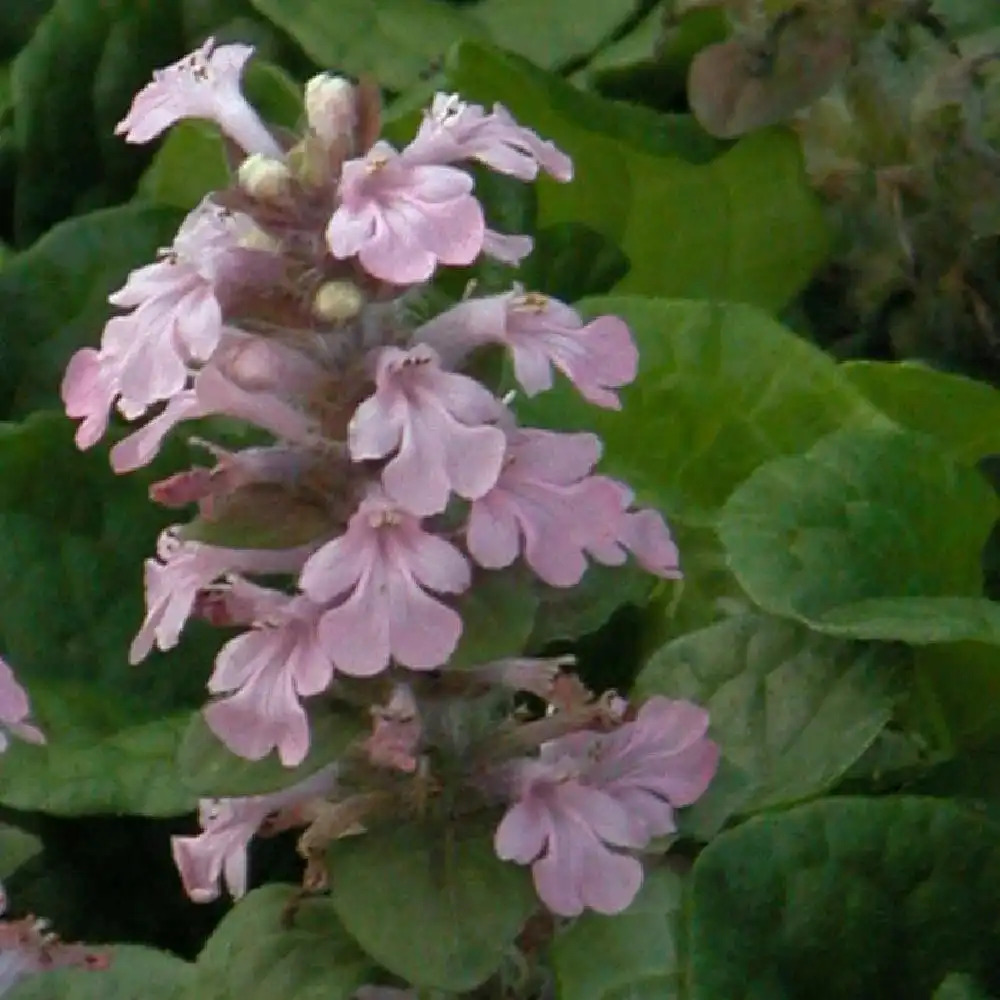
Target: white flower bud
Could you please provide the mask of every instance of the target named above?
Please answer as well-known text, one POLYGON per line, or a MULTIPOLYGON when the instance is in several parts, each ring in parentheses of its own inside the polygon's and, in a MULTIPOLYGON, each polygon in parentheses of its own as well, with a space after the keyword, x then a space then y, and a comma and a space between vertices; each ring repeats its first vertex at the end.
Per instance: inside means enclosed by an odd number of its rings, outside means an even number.
POLYGON ((304 101, 307 118, 310 128, 325 144, 330 145, 338 139, 353 132, 356 124, 356 114, 354 86, 345 78, 324 73, 311 78, 306 85, 304 101))
POLYGON ((245 191, 253 197, 263 200, 274 200, 280 198, 288 193, 292 176, 291 172, 282 161, 259 154, 254 154, 243 161, 238 171, 238 181, 245 191))
POLYGON ((347 281, 330 281, 321 286, 316 294, 313 305, 313 311, 319 318, 331 322, 344 322, 358 316, 365 302, 364 296, 358 287, 347 281))

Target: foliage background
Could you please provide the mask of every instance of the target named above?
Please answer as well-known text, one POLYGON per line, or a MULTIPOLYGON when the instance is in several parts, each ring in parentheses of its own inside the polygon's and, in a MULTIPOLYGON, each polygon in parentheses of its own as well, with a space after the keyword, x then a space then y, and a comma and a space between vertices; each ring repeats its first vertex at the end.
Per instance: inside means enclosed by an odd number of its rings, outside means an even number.
MULTIPOLYGON (((560 602, 486 601, 474 617, 486 651, 511 639, 532 652, 575 650, 589 685, 694 698, 708 705, 725 760, 710 794, 687 814, 669 864, 655 864, 639 901, 621 918, 583 917, 555 937, 550 956, 563 1000, 657 997, 979 997, 999 993, 1000 618, 995 485, 1000 479, 1000 349, 994 311, 1000 195, 993 139, 1000 109, 986 83, 970 99, 928 99, 946 54, 993 51, 1000 14, 976 0, 868 4, 847 112, 834 129, 815 108, 793 128, 762 113, 730 139, 711 137, 690 113, 686 80, 693 58, 731 30, 718 4, 624 0, 5 0, 0 7, 0 494, 0 646, 29 688, 50 747, 15 746, 0 764, 0 872, 17 912, 44 912, 66 938, 124 943, 108 995, 78 973, 37 977, 12 996, 347 997, 379 964, 445 989, 476 975, 434 951, 453 911, 418 932, 406 900, 426 912, 433 889, 400 862, 395 901, 367 882, 394 856, 392 843, 345 863, 354 875, 291 936, 280 937, 275 919, 300 871, 286 837, 253 846, 254 894, 237 911, 187 902, 169 857, 169 835, 193 829, 198 795, 247 794, 276 779, 217 757, 193 721, 219 638, 193 627, 178 652, 129 668, 125 649, 142 615, 141 564, 168 518, 146 501, 148 482, 190 461, 179 440, 146 476, 113 477, 105 448, 81 456, 57 401, 61 372, 73 349, 98 341, 110 292, 170 238, 181 216, 226 175, 221 141, 210 126, 185 122, 154 148, 128 147, 112 131, 148 75, 212 35, 257 45, 246 91, 270 121, 295 125, 303 81, 320 69, 373 74, 386 89, 388 135, 403 142, 435 88, 487 104, 497 101, 574 157, 577 180, 568 186, 481 179, 488 216, 500 229, 534 233, 538 248, 518 272, 490 263, 439 279, 440 302, 456 298, 470 276, 498 291, 515 279, 593 312, 619 312, 633 325, 643 366, 621 413, 592 413, 560 389, 523 406, 532 423, 597 429, 606 441, 605 467, 666 513, 680 541, 686 580, 657 586, 592 568, 582 589, 560 602), (906 165, 927 183, 884 200, 885 168, 906 165), (872 66, 892 101, 860 101, 857 82, 872 66), (826 165, 833 154, 859 166, 845 192, 826 165), (899 141, 872 147, 899 108, 899 141), (400 953, 398 942, 415 934, 419 961, 400 953)), ((807 111, 817 100, 780 76, 789 50, 816 56, 815 39, 787 35, 764 76, 807 111)), ((512 921, 495 899, 466 901, 465 921, 500 940, 512 921)), ((772 24, 791 3, 758 5, 772 24)))

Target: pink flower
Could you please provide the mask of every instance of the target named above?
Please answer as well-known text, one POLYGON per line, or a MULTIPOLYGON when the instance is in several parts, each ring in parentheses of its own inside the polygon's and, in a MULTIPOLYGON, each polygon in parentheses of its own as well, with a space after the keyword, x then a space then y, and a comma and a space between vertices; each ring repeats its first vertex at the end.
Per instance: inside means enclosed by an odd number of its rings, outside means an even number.
POLYGON ((707 736, 708 713, 691 703, 654 696, 640 709, 637 719, 610 733, 578 732, 544 745, 540 759, 515 765, 516 802, 509 809, 496 831, 495 844, 499 858, 531 865, 535 884, 541 900, 555 913, 573 917, 587 907, 607 914, 621 912, 631 903, 642 884, 642 864, 628 852, 645 846, 653 837, 675 831, 674 808, 692 804, 706 791, 717 769, 719 749, 707 736))
POLYGON ((188 216, 177 234, 173 248, 157 262, 132 272, 124 286, 108 298, 116 306, 134 309, 128 315, 113 318, 107 326, 122 328, 114 343, 125 346, 118 374, 121 394, 136 403, 148 405, 171 397, 185 386, 192 361, 207 361, 218 345, 223 332, 222 308, 217 294, 232 283, 242 266, 252 264, 263 253, 240 247, 241 224, 236 217, 225 215, 213 206, 203 203, 188 216))
POLYGON ((76 431, 75 440, 78 448, 85 450, 97 443, 106 434, 110 410, 121 391, 116 368, 105 355, 92 348, 84 348, 77 351, 71 358, 62 379, 61 395, 68 417, 82 421, 76 431))
POLYGON ((647 840, 676 831, 673 809, 691 805, 705 793, 717 770, 720 748, 707 737, 710 716, 706 710, 690 702, 655 696, 642 705, 634 721, 606 734, 580 733, 565 737, 564 748, 575 747, 577 754, 588 756, 587 782, 603 789, 627 810, 637 835, 647 840))
POLYGON ((585 547, 593 558, 606 565, 622 565, 627 557, 627 552, 631 552, 642 567, 649 572, 664 578, 675 579, 682 577, 679 565, 679 552, 661 515, 650 509, 631 510, 633 492, 629 487, 619 481, 602 477, 593 477, 607 490, 617 493, 619 508, 618 516, 595 526, 597 530, 588 537, 585 547))
POLYGON ((182 540, 173 529, 167 529, 158 540, 158 557, 145 562, 146 617, 130 648, 129 661, 134 664, 145 658, 155 645, 161 650, 168 650, 176 646, 185 623, 192 613, 199 592, 224 575, 231 572, 284 573, 298 572, 312 549, 308 547, 280 550, 223 548, 182 540))
POLYGON ((442 371, 435 351, 420 344, 408 351, 387 346, 378 355, 375 394, 360 404, 349 425, 349 448, 354 461, 382 458, 396 452, 383 471, 382 482, 387 495, 413 513, 424 517, 444 510, 452 491, 470 500, 484 495, 497 481, 506 445, 503 431, 484 424, 500 419, 504 409, 491 393, 472 378, 442 371))
POLYGON ((243 798, 202 800, 200 804, 200 821, 203 832, 195 837, 173 837, 171 842, 172 852, 186 892, 193 901, 201 903, 210 902, 218 897, 220 879, 224 879, 230 893, 235 899, 243 896, 247 889, 247 846, 269 815, 277 811, 293 808, 307 801, 330 794, 336 786, 337 764, 332 764, 298 784, 275 793, 243 798))
POLYGON ((127 116, 116 126, 116 134, 124 134, 127 142, 144 143, 155 138, 180 119, 197 118, 213 121, 246 152, 281 157, 282 150, 242 94, 240 84, 243 68, 255 50, 251 46, 236 44, 217 46, 210 37, 201 47, 172 65, 154 72, 152 81, 136 94, 127 116))
POLYGON ((18 682, 8 664, 0 658, 0 753, 8 747, 7 733, 34 744, 45 744, 45 737, 39 729, 29 722, 30 706, 28 695, 18 682))
POLYGON ((321 693, 331 684, 334 666, 318 641, 316 630, 320 609, 305 597, 290 597, 271 590, 258 605, 259 618, 252 630, 226 643, 218 654, 208 688, 212 694, 231 692, 229 696, 213 702, 203 710, 208 725, 231 751, 247 759, 260 760, 276 747, 282 763, 291 768, 303 762, 309 749, 309 722, 299 699, 321 693))
POLYGON ((458 593, 467 589, 471 581, 470 567, 459 551, 444 540, 422 530, 418 519, 381 497, 374 495, 363 501, 349 523, 345 534, 321 547, 307 562, 300 576, 300 588, 317 603, 339 602, 321 618, 319 633, 338 670, 356 676, 371 676, 386 668, 391 657, 410 669, 432 669, 445 663, 457 644, 462 627, 459 615, 427 593, 458 593))
POLYGON ((111 467, 119 474, 131 471, 149 464, 159 452, 167 435, 181 422, 207 415, 209 411, 198 398, 194 390, 184 390, 173 396, 160 413, 141 428, 120 441, 110 450, 111 467))
POLYGON ((502 105, 494 104, 493 113, 488 113, 480 106, 462 102, 458 95, 438 93, 434 97, 431 109, 427 112, 415 138, 402 154, 413 163, 445 163, 468 159, 475 159, 496 171, 527 181, 535 180, 540 167, 556 179, 564 182, 573 179, 572 161, 552 143, 541 139, 535 132, 518 124, 502 105))
POLYGON ((528 395, 533 396, 553 386, 552 366, 558 368, 590 403, 609 409, 620 409, 619 397, 613 390, 631 382, 637 374, 638 354, 627 326, 620 318, 609 315, 601 316, 585 324, 572 308, 556 300, 516 288, 509 293, 461 302, 417 330, 416 339, 437 349, 445 365, 452 365, 471 349, 489 342, 503 343, 512 353, 516 378, 528 395))
POLYGON ((534 244, 532 238, 525 235, 501 233, 490 229, 485 229, 482 251, 486 255, 506 264, 516 266, 532 252, 534 244))
POLYGON ((334 257, 342 259, 357 255, 363 268, 379 279, 401 285, 429 280, 439 262, 448 265, 470 265, 483 247, 485 225, 481 207, 471 192, 474 183, 468 173, 443 165, 416 165, 406 162, 388 143, 377 142, 364 158, 345 162, 340 183, 340 202, 326 229, 327 244, 334 257))
POLYGON ((567 587, 577 584, 587 568, 586 552, 589 546, 603 540, 606 532, 613 532, 621 519, 621 493, 612 480, 587 476, 602 452, 599 438, 590 434, 567 434, 531 429, 517 429, 511 433, 503 470, 494 488, 472 504, 466 530, 467 547, 475 562, 491 570, 509 566, 523 549, 525 561, 540 578, 552 586, 567 587))
POLYGON ((643 846, 643 840, 635 834, 627 810, 604 791, 582 783, 578 778, 579 764, 575 759, 560 760, 552 751, 545 761, 525 761, 520 768, 519 800, 509 808, 495 834, 495 847, 499 858, 530 866, 538 895, 553 913, 574 917, 588 907, 604 914, 620 913, 631 903, 641 886, 643 875, 640 861, 625 851, 643 846))

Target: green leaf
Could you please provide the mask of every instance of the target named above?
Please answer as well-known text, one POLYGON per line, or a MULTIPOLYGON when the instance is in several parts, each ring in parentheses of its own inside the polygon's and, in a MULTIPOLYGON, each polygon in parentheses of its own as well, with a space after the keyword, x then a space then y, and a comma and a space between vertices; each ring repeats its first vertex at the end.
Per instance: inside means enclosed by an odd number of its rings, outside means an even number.
POLYGON ((653 868, 647 871, 642 890, 627 910, 610 917, 587 911, 556 937, 552 947, 552 957, 559 997, 568 1000, 675 1000, 688 995, 683 983, 682 932, 682 911, 684 883, 680 876, 666 868, 653 868))
POLYGON ((571 304, 583 297, 608 293, 627 273, 631 264, 623 252, 604 236, 583 224, 567 222, 547 227, 536 233, 534 251, 522 269, 521 281, 528 287, 571 304))
MULTIPOLYGON (((168 953, 139 945, 123 944, 113 947, 111 967, 107 970, 71 969, 48 971, 27 978, 5 995, 11 1000, 179 1000, 192 979, 194 966, 168 953)), ((105 951, 105 947, 96 947, 96 951, 105 951)))
POLYGON ((572 640, 594 632, 606 623, 618 608, 626 604, 644 605, 649 601, 655 580, 646 572, 633 564, 611 568, 594 562, 588 569, 578 585, 571 588, 541 588, 539 608, 527 648, 539 652, 545 644, 559 640, 572 640))
POLYGON ((253 6, 296 41, 310 58, 323 70, 355 76, 370 74, 384 87, 401 90, 415 82, 444 56, 449 46, 458 39, 484 35, 486 30, 475 18, 439 0, 342 0, 333 6, 326 0, 252 0, 253 6))
POLYGON ((310 728, 310 749, 305 761, 293 768, 283 766, 274 750, 261 761, 247 760, 236 755, 219 740, 207 725, 201 712, 194 714, 189 721, 178 751, 177 765, 181 780, 198 798, 241 797, 274 792, 297 784, 337 759, 351 742, 367 733, 366 722, 354 714, 306 701, 310 728))
POLYGON ((181 650, 166 657, 157 654, 135 668, 127 663, 128 646, 143 617, 142 563, 155 552, 155 540, 168 518, 146 497, 150 482, 164 466, 116 479, 108 469, 106 448, 80 455, 72 443, 72 425, 60 414, 39 413, 22 424, 0 424, 0 647, 31 695, 35 718, 49 739, 45 748, 14 742, 0 767, 0 801, 12 807, 70 814, 92 812, 135 812, 150 815, 172 815, 190 810, 195 799, 174 774, 173 761, 189 710, 200 705, 216 642, 209 630, 193 627, 181 650))
POLYGON ((360 945, 376 962, 416 986, 462 992, 475 988, 496 971, 508 947, 537 904, 528 871, 497 859, 490 836, 399 826, 393 829, 343 839, 335 843, 329 855, 332 903, 343 924, 360 945))
MULTIPOLYGON (((445 69, 449 85, 466 99, 489 105, 499 100, 513 112, 518 120, 564 148, 575 160, 575 180, 569 189, 542 178, 541 184, 547 200, 584 185, 607 206, 613 194, 617 210, 623 208, 622 189, 603 190, 588 177, 595 171, 601 172, 602 160, 624 145, 626 149, 667 156, 675 156, 692 163, 707 163, 727 147, 706 134, 689 115, 665 114, 644 107, 607 100, 580 90, 555 74, 549 73, 511 52, 504 52, 480 42, 468 41, 457 45, 449 54, 445 69)), ((619 164, 605 162, 602 176, 625 178, 619 164)), ((587 222, 584 217, 569 212, 557 221, 587 222)), ((588 200, 581 195, 577 199, 581 204, 588 200)))
POLYGON ((373 974, 372 963, 360 952, 341 927, 330 900, 315 897, 303 900, 290 927, 282 915, 299 892, 290 885, 269 885, 253 891, 237 903, 208 940, 197 961, 193 982, 182 1000, 327 1000, 348 1000, 373 974))
POLYGON ((224 146, 218 127, 213 124, 196 120, 187 120, 174 125, 139 183, 139 193, 151 202, 190 212, 209 192, 226 187, 230 179, 224 146))
POLYGON ((997 982, 995 958, 1000 941, 995 902, 1000 889, 1000 849, 996 827, 978 815, 948 802, 897 796, 883 799, 832 799, 756 818, 719 837, 699 856, 693 872, 689 967, 696 1000, 731 1000, 736 997, 782 1000, 842 1000, 847 997, 927 997, 955 968, 981 979, 992 989, 997 982))
POLYGON ((476 18, 482 22, 498 46, 515 52, 541 66, 557 68, 589 54, 611 39, 619 28, 633 15, 638 5, 636 0, 581 0, 570 5, 558 0, 480 0, 473 9, 476 18))
POLYGON ((848 377, 871 402, 903 427, 929 435, 960 460, 973 463, 988 455, 1000 452, 1000 391, 986 383, 914 363, 895 363, 872 361, 853 361, 841 366, 848 377))
POLYGON ((505 657, 518 655, 523 652, 532 630, 539 603, 537 592, 531 582, 520 572, 495 571, 479 574, 472 587, 456 602, 456 609, 463 619, 462 638, 447 665, 452 669, 473 666, 505 657))
POLYGON ((631 328, 640 352, 640 371, 634 383, 623 390, 621 411, 602 410, 585 403, 567 383, 517 406, 526 422, 565 429, 592 429, 602 437, 605 447, 603 469, 628 481, 646 501, 652 501, 673 516, 690 523, 710 524, 733 489, 761 464, 776 456, 798 453, 844 423, 887 422, 843 377, 834 361, 754 307, 624 296, 588 299, 578 306, 589 317, 607 313, 623 317, 631 328))
POLYGON ((823 213, 803 171, 798 140, 781 129, 764 130, 749 136, 722 155, 703 163, 705 146, 699 132, 686 121, 589 96, 515 58, 474 43, 464 43, 449 56, 448 75, 451 87, 472 100, 504 102, 518 119, 561 147, 575 160, 574 182, 560 185, 543 178, 538 187, 540 226, 569 221, 585 224, 618 244, 632 264, 617 290, 637 294, 745 301, 775 310, 786 304, 804 285, 828 252, 828 238, 823 213), (780 241, 764 237, 774 226, 787 236, 780 241))
POLYGON ((169 64, 184 53, 178 0, 111 0, 96 5, 92 0, 57 0, 14 63, 13 80, 18 168, 15 208, 16 243, 25 245, 84 203, 91 207, 127 198, 149 154, 113 135, 116 123, 125 116, 135 93, 147 83, 153 69, 169 64))
POLYGON ((920 729, 933 741, 942 742, 947 750, 978 745, 988 740, 1000 738, 1000 652, 995 645, 971 642, 959 642, 924 646, 915 651, 915 689, 918 693, 918 711, 927 724, 920 729))
POLYGON ((709 709, 712 734, 729 764, 748 779, 743 787, 710 786, 704 800, 693 808, 713 813, 739 812, 744 814, 785 805, 816 796, 831 787, 866 751, 892 716, 894 705, 901 692, 901 657, 892 649, 820 636, 794 623, 760 614, 745 614, 725 620, 667 643, 650 658, 634 685, 639 696, 661 695, 692 700, 709 709))
POLYGON ((990 1000, 989 996, 977 985, 973 977, 963 974, 954 973, 947 976, 942 983, 934 993, 932 1000, 990 1000))
POLYGON ((22 415, 39 408, 58 405, 58 390, 68 359, 77 348, 98 342, 102 326, 111 312, 106 296, 122 285, 129 271, 152 260, 158 247, 170 242, 180 217, 174 212, 162 208, 130 205, 92 212, 59 224, 27 250, 9 259, 0 272, 0 413, 22 415))
POLYGON ((5 59, 13 57, 29 40, 37 24, 52 4, 52 0, 6 0, 0 8, 0 58, 5 59))
POLYGON ((776 614, 798 618, 829 634, 866 639, 901 640, 917 644, 970 639, 1000 643, 1000 605, 982 598, 981 551, 1000 509, 991 488, 975 470, 957 465, 928 438, 899 430, 845 429, 822 439, 805 455, 777 459, 758 469, 730 498, 720 518, 720 535, 728 551, 732 570, 745 590, 760 606, 776 614))
POLYGON ((7 878, 26 862, 41 852, 43 845, 38 838, 18 828, 0 824, 0 879, 7 878))

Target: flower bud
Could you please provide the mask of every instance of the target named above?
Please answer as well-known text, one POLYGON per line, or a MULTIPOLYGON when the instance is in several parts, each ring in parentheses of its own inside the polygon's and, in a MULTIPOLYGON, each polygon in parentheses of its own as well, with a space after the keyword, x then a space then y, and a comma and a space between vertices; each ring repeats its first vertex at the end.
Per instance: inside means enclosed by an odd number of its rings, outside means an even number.
POLYGON ((345 78, 323 73, 311 78, 306 85, 304 102, 308 122, 311 129, 325 144, 330 145, 340 138, 353 132, 356 122, 355 94, 353 85, 345 78))
POLYGON ((290 170, 282 161, 259 154, 253 154, 242 163, 238 171, 238 181, 245 191, 253 197, 266 201, 280 198, 288 193, 292 176, 290 170))
POLYGON ((358 316, 365 302, 363 294, 357 286, 347 281, 332 281, 326 283, 319 288, 314 299, 313 310, 317 317, 330 322, 344 322, 358 316))

